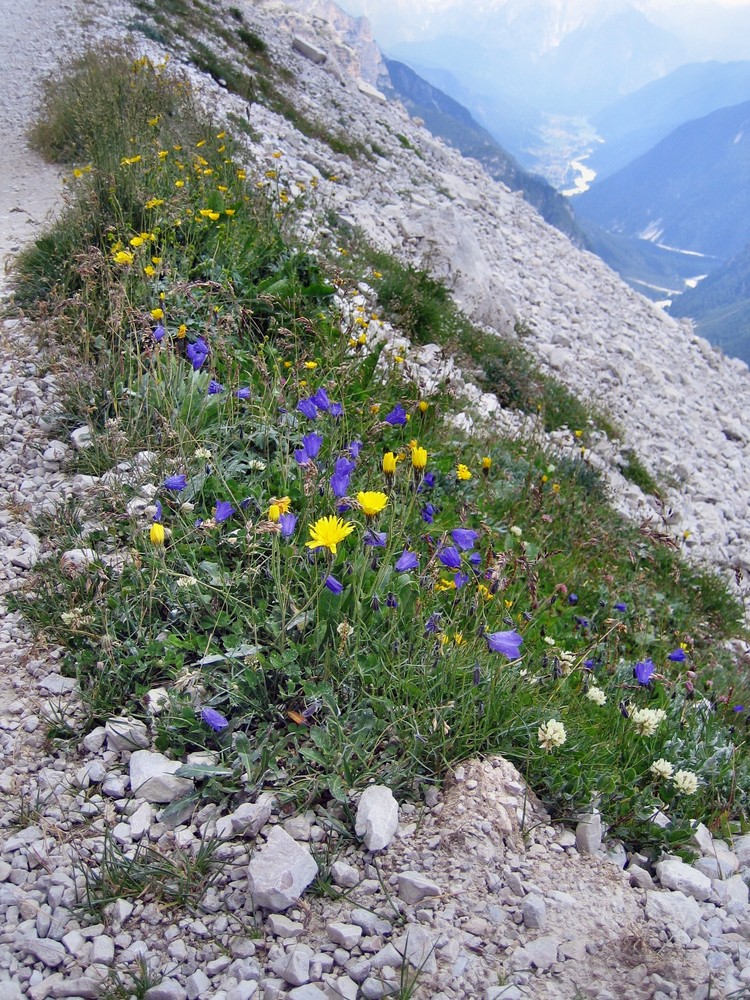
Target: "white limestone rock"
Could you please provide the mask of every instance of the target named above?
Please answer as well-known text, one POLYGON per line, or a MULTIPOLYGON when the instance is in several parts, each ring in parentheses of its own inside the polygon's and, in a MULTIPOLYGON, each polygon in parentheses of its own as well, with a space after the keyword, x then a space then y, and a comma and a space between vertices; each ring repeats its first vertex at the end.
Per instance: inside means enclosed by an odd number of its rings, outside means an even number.
POLYGON ((659 862, 655 865, 657 875, 662 885, 667 888, 678 891, 690 896, 699 901, 707 900, 711 894, 711 879, 691 866, 678 859, 671 859, 659 862))
POLYGON ((130 783, 133 794, 137 797, 152 803, 169 803, 185 797, 193 791, 194 785, 191 779, 176 776, 175 772, 182 766, 181 762, 168 759, 165 755, 142 749, 134 752, 131 756, 129 764, 130 783))
POLYGON ((105 732, 108 749, 116 751, 131 751, 148 748, 149 744, 148 732, 145 724, 139 720, 135 720, 124 717, 112 717, 105 723, 105 732))
POLYGON ((593 812, 585 817, 577 824, 576 831, 576 845, 579 852, 585 854, 595 854, 600 850, 602 839, 602 830, 601 815, 597 812, 593 812))
POLYGON ((368 850, 377 851, 385 849, 390 843, 398 830, 398 804, 389 787, 379 785, 371 785, 363 792, 358 806, 355 823, 355 834, 362 839, 368 850))
POLYGON ((295 35, 292 40, 292 48, 316 64, 322 64, 326 62, 327 57, 327 53, 300 36, 295 35))
POLYGON ((271 830, 265 845, 252 856, 248 868, 249 889, 255 904, 277 912, 283 912, 299 900, 304 891, 317 875, 318 867, 309 850, 289 836, 280 826, 274 826, 271 830))
POLYGON ((655 923, 673 930, 677 928, 692 938, 697 931, 701 921, 701 910, 695 898, 678 891, 668 892, 652 890, 646 892, 646 916, 655 923))

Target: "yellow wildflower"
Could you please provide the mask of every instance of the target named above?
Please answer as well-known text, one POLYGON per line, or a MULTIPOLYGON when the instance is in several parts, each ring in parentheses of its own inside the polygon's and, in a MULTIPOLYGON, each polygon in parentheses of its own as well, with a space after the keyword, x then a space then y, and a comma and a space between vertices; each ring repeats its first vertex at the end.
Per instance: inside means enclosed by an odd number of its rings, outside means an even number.
POLYGON ((326 548, 335 556, 337 549, 337 545, 354 531, 354 524, 350 522, 344 522, 342 518, 334 515, 321 518, 313 525, 309 525, 310 540, 305 543, 306 547, 313 549, 326 548))
POLYGON ((466 481, 472 479, 472 473, 465 464, 459 463, 457 467, 456 475, 459 481, 466 481))
POLYGON ((417 405, 419 412, 423 414, 426 413, 429 407, 429 403, 424 400, 420 400, 417 405))
POLYGON ((412 450, 411 455, 413 468, 418 471, 421 471, 425 469, 427 461, 427 451, 424 447, 416 446, 412 450))
POLYGON ((379 491, 366 491, 357 493, 357 500, 366 517, 370 518, 381 512, 388 503, 388 498, 386 494, 379 491))
POLYGON ((151 310, 150 314, 153 319, 158 321, 164 318, 164 312, 162 308, 158 307, 151 310))
POLYGON ((165 536, 165 530, 163 525, 159 521, 154 521, 151 526, 150 531, 150 541, 156 546, 160 546, 164 544, 165 536))
POLYGON ((131 252, 124 250, 116 251, 113 256, 114 261, 119 265, 125 266, 133 264, 134 256, 131 252))

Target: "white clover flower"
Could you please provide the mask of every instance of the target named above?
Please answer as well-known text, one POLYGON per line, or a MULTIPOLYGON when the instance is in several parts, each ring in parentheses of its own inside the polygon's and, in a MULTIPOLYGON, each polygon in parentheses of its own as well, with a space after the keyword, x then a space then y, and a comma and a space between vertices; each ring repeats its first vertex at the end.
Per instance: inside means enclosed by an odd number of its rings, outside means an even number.
POLYGON ((555 639, 549 636, 544 636, 544 640, 547 645, 554 646, 555 644, 555 639))
POLYGON ((212 456, 212 451, 204 447, 200 447, 195 450, 194 455, 195 458, 198 459, 210 460, 212 456))
POLYGON ((563 650, 559 652, 558 658, 560 667, 564 676, 570 675, 574 665, 576 657, 574 653, 566 650, 563 650))
POLYGON ((262 472, 266 470, 266 465, 263 461, 256 459, 252 459, 247 463, 250 470, 262 472))
POLYGON ((176 584, 178 588, 183 588, 195 586, 199 583, 198 579, 193 576, 189 576, 179 576, 176 580, 176 584))
POLYGON ((517 526, 518 525, 514 525, 509 528, 509 532, 515 536, 515 537, 520 538, 523 533, 521 527, 517 526))
POLYGON ((673 783, 676 789, 680 792, 687 795, 694 794, 697 790, 699 782, 697 775, 690 771, 684 770, 679 770, 674 774, 673 783))
POLYGON ((607 695, 598 687, 592 684, 589 688, 586 694, 587 699, 600 706, 606 705, 607 695))
POLYGON ((553 718, 539 726, 538 732, 538 738, 540 746, 546 750, 549 751, 564 744, 566 740, 566 732, 562 723, 553 718))
POLYGON ((674 770, 673 765, 665 759, 661 758, 653 762, 649 769, 652 775, 658 780, 667 780, 672 777, 674 770))
POLYGON ((666 713, 661 709, 638 708, 632 709, 630 717, 638 733, 644 736, 652 736, 656 731, 659 725, 666 717, 666 713))

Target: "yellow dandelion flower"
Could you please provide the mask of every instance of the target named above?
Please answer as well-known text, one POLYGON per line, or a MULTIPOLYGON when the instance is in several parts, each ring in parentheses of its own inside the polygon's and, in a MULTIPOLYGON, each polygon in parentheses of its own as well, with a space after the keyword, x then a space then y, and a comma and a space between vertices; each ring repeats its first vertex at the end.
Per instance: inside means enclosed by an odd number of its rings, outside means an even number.
POLYGON ((164 203, 164 199, 152 198, 146 202, 144 207, 149 210, 160 206, 164 203))
POLYGON ((225 214, 228 216, 234 216, 236 210, 234 209, 225 209, 225 214))
POLYGON ((160 546, 164 544, 165 536, 165 530, 163 525, 160 522, 156 521, 152 523, 150 530, 150 542, 156 546, 160 546))
POLYGON ((158 256, 152 256, 151 260, 151 264, 158 265, 162 263, 162 258, 158 256))
POLYGON ((217 185, 217 190, 223 193, 227 192, 228 190, 227 186, 223 185, 217 185))
POLYGON ((553 483, 552 487, 552 491, 555 493, 559 493, 561 488, 559 483, 553 483))
POLYGON ((272 154, 272 158, 276 159, 280 159, 283 155, 281 151, 276 151, 272 154))
POLYGON ((459 463, 457 467, 456 473, 458 481, 469 481, 472 477, 472 473, 465 464, 459 463))
POLYGON ((237 173, 237 178, 243 182, 246 178, 246 172, 243 170, 238 170, 237 173))
POLYGON ((382 274, 381 272, 377 271, 373 271, 373 277, 377 279, 381 279, 383 275, 382 274))
POLYGON ((150 311, 150 314, 153 319, 158 321, 164 318, 164 313, 163 308, 157 307, 150 311))
POLYGON ((357 493, 357 500, 366 517, 370 518, 381 512, 386 506, 388 502, 388 498, 386 494, 379 491, 366 491, 357 493))
POLYGON ((380 404, 372 404, 370 407, 370 413, 374 415, 377 415, 381 409, 380 404))
POLYGON ((142 156, 139 154, 132 157, 125 157, 120 160, 121 165, 131 165, 139 163, 142 159, 142 156))
POLYGON ((222 131, 216 134, 216 138, 220 140, 225 138, 226 136, 226 132, 227 131, 223 130, 222 131))
POLYGON ((196 148, 200 148, 206 145, 206 140, 200 140, 200 141, 196 143, 196 148))
POLYGON ((164 161, 167 157, 169 155, 169 151, 165 150, 159 150, 157 155, 160 161, 164 161))
POLYGON ((79 168, 74 168, 73 173, 73 174, 75 178, 79 178, 83 176, 83 170, 79 168))
POLYGON ((388 477, 393 476, 396 470, 397 460, 395 454, 390 451, 384 454, 382 462, 382 469, 384 474, 388 477))
POLYGON ((427 451, 424 447, 416 446, 411 450, 412 465, 415 470, 422 471, 425 469, 427 462, 427 451))
POLYGON ((492 458, 489 456, 484 456, 482 459, 482 469, 485 474, 488 473, 491 468, 492 462, 492 458))
POLYGON ((148 120, 148 125, 154 127, 152 126, 157 126, 159 122, 159 116, 155 116, 149 119, 148 120))
POLYGON ((141 236, 133 236, 129 241, 130 245, 135 248, 140 247, 146 240, 141 236))
POLYGON ((278 507, 281 515, 288 513, 291 506, 291 500, 289 496, 285 496, 278 498, 271 498, 270 504, 278 507))
POLYGON ((455 632, 453 636, 454 641, 455 645, 459 646, 465 642, 462 632, 455 632))
POLYGON ((367 343, 367 335, 363 332, 357 337, 356 344, 361 346, 367 343))
POLYGON ((327 548, 332 554, 336 554, 338 544, 354 531, 354 524, 350 522, 344 522, 342 518, 334 515, 321 518, 313 525, 309 525, 310 539, 304 544, 311 549, 327 548))
POLYGON ((429 407, 429 403, 424 400, 420 400, 417 405, 419 412, 423 414, 426 413, 429 407))
POLYGON ((177 338, 182 339, 186 336, 187 330, 187 326, 184 324, 180 324, 177 331, 177 338))

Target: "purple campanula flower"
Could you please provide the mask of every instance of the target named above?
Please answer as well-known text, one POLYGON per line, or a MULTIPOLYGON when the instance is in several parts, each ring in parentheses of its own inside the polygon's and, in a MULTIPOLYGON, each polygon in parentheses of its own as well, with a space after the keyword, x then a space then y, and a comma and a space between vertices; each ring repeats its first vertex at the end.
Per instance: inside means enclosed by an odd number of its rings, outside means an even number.
POLYGON ((304 436, 302 440, 302 448, 294 450, 294 455, 295 459, 299 465, 305 465, 314 460, 318 455, 324 439, 322 436, 313 432, 304 436))
POLYGON ((166 331, 163 325, 159 324, 153 331, 153 337, 156 342, 161 342, 166 334, 166 331))
POLYGON ((177 474, 166 477, 163 483, 163 487, 176 492, 180 492, 186 488, 187 484, 187 476, 184 474, 177 474))
POLYGON ((435 515, 438 513, 438 508, 434 505, 428 502, 422 509, 421 514, 422 520, 429 524, 433 524, 435 515))
POLYGON ((195 342, 188 344, 186 351, 186 357, 191 361, 194 371, 201 368, 209 354, 209 347, 203 338, 199 337, 195 342))
POLYGON ((667 659, 673 662, 684 662, 687 657, 685 651, 680 646, 668 654, 667 659))
POLYGON ((327 411, 331 404, 325 389, 321 387, 312 395, 311 400, 316 407, 321 410, 327 411))
POLYGON ((219 394, 225 391, 225 387, 220 383, 212 378, 209 383, 208 390, 208 394, 211 395, 219 394))
POLYGON ((248 387, 241 387, 234 392, 235 397, 241 400, 246 400, 250 398, 251 394, 251 389, 248 387))
POLYGON ((651 659, 647 659, 636 664, 633 671, 633 675, 640 685, 644 686, 648 685, 655 671, 655 667, 651 659))
POLYGON ((438 612, 432 614, 425 625, 425 634, 437 634, 440 628, 440 620, 442 616, 442 613, 438 612))
POLYGON ((352 508, 351 504, 344 502, 337 504, 336 510, 338 514, 343 514, 351 510, 352 508))
POLYGON ((395 564, 395 570, 400 573, 406 572, 419 568, 419 560, 418 556, 415 552, 404 549, 401 555, 395 564))
POLYGON ((363 446, 363 441, 355 440, 350 443, 348 450, 352 458, 356 459, 359 455, 363 446))
POLYGON ((478 532, 468 529, 458 528, 451 531, 451 537, 460 550, 465 551, 471 550, 474 546, 479 536, 478 532))
POLYGON ((387 541, 387 533, 383 532, 378 532, 371 530, 366 530, 364 537, 364 544, 371 547, 385 548, 387 541))
POLYGON ((618 602, 613 605, 614 609, 620 612, 624 612, 627 611, 627 604, 623 602, 618 602))
POLYGON ((472 567, 476 570, 481 566, 482 558, 481 554, 478 552, 473 552, 468 555, 468 560, 472 567))
POLYGON ((417 492, 422 492, 428 489, 434 488, 436 478, 436 474, 433 472, 425 473, 419 486, 417 492))
POLYGON ((520 647, 523 642, 523 638, 514 630, 509 631, 502 631, 494 633, 489 633, 485 635, 488 645, 490 652, 499 652, 512 660, 517 659, 520 655, 520 647))
POLYGON ((597 665, 595 659, 587 659, 583 661, 583 666, 586 670, 590 671, 594 670, 597 665))
POLYGON ((332 402, 329 407, 328 411, 331 416, 337 419, 343 414, 343 405, 339 402, 332 402))
POLYGON ((467 584, 469 580, 469 576, 465 573, 457 572, 454 577, 454 582, 457 590, 461 589, 461 588, 467 584))
POLYGON ((216 710, 210 707, 205 707, 200 711, 200 716, 203 722, 207 724, 211 729, 218 732, 227 727, 229 724, 228 720, 220 713, 216 710))
POLYGON ((231 517, 236 511, 231 502, 229 501, 216 501, 214 517, 216 523, 222 523, 231 517))
POLYGON ((393 426, 404 425, 407 423, 407 415, 402 405, 399 403, 385 416, 385 421, 393 426))
POLYGON ((331 575, 330 575, 325 578, 324 585, 329 591, 335 595, 340 595, 344 590, 343 584, 331 575))
POLYGON ((155 503, 155 512, 152 519, 154 523, 159 523, 162 521, 163 511, 161 502, 157 500, 155 503))
POLYGON ((472 680, 473 686, 478 686, 481 682, 481 669, 478 662, 474 666, 472 680))
POLYGON ((342 457, 336 460, 334 472, 330 479, 330 485, 335 497, 340 499, 346 495, 349 487, 349 479, 355 467, 355 463, 344 457, 342 457))
POLYGON ((453 569, 459 569, 461 564, 461 557, 459 551, 455 546, 446 546, 439 552, 438 557, 441 563, 448 568, 453 569))
POLYGON ((573 593, 568 595, 568 604, 572 606, 576 605, 579 599, 577 594, 573 593))
POLYGON ((398 600, 396 596, 390 591, 387 596, 386 603, 388 607, 394 608, 398 607, 398 600))
POLYGON ((317 420, 317 408, 313 400, 308 398, 300 400, 297 405, 297 409, 306 417, 311 420, 317 420))
POLYGON ((742 705, 738 704, 738 705, 733 706, 732 711, 739 713, 744 711, 744 705, 742 705))
POLYGON ((292 513, 286 513, 280 515, 279 519, 280 533, 283 538, 287 539, 291 537, 294 533, 297 521, 297 516, 292 513))
POLYGON ((371 607, 374 612, 379 612, 381 605, 380 600, 377 595, 373 595, 371 602, 371 607))

